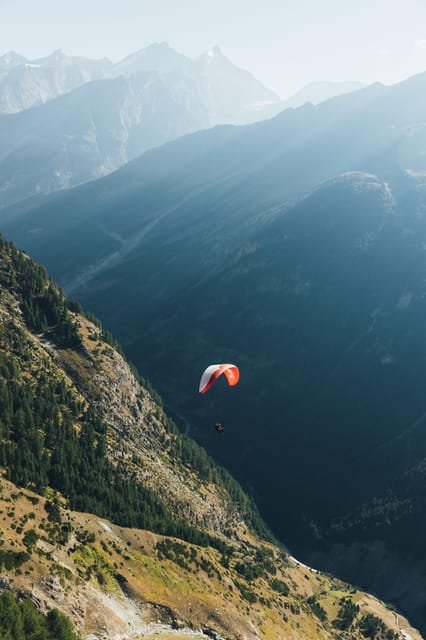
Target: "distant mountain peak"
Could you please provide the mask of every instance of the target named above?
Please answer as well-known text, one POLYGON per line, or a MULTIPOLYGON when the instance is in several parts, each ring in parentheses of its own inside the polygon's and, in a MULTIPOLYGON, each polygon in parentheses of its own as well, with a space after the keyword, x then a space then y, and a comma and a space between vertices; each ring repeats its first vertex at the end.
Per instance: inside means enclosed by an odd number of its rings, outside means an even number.
POLYGON ((220 48, 218 45, 217 45, 208 51, 206 55, 211 58, 224 57, 220 48))
POLYGON ((36 59, 36 60, 32 61, 37 64, 47 65, 48 66, 53 65, 65 62, 71 59, 69 57, 62 49, 55 49, 50 55, 36 59))
POLYGON ((61 49, 58 49, 54 50, 50 57, 55 59, 66 58, 67 56, 63 50, 61 49))
POLYGON ((124 75, 128 76, 141 71, 155 71, 161 73, 167 73, 175 69, 183 66, 189 62, 188 58, 175 50, 165 41, 153 43, 129 55, 117 63, 114 70, 113 75, 124 75))
POLYGON ((144 49, 142 50, 146 50, 155 48, 168 50, 175 51, 169 44, 166 40, 161 42, 155 42, 150 45, 149 45, 144 49))
POLYGON ((7 51, 4 55, 0 56, 0 68, 2 69, 3 73, 8 72, 12 68, 25 63, 27 60, 26 58, 14 51, 7 51))
POLYGON ((2 56, 0 56, 0 60, 6 63, 9 63, 17 61, 26 60, 23 56, 12 50, 7 52, 2 56))

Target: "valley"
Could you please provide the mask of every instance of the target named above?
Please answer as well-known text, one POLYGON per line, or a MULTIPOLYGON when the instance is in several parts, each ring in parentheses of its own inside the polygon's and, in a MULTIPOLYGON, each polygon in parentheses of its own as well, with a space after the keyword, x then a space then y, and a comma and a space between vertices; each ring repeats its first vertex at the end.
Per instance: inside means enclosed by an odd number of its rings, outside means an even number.
MULTIPOLYGON (((412 100, 421 93, 426 76, 421 74, 393 87, 374 85, 320 104, 287 111, 270 120, 242 128, 222 127, 194 134, 149 152, 104 179, 46 199, 31 200, 2 211, 4 232, 22 247, 45 263, 59 281, 117 335, 130 358, 155 384, 172 410, 185 416, 192 426, 191 433, 248 488, 275 534, 303 559, 322 554, 321 567, 336 566, 329 552, 333 545, 381 541, 398 566, 406 566, 423 560, 421 535, 424 515, 423 463, 426 453, 422 425, 425 410, 422 389, 425 383, 422 323, 424 300, 424 164, 421 119, 422 102, 412 100), (231 391, 220 385, 203 399, 197 396, 198 375, 209 362, 236 361, 242 372, 240 385, 231 391), (226 444, 219 442, 210 426, 218 421, 226 425, 226 444)), ((410 606, 402 592, 410 593, 411 570, 407 570, 400 595, 382 591, 399 606, 410 606)), ((347 579, 361 579, 343 564, 334 570, 347 579)), ((422 606, 407 610, 422 625, 422 606)), ((365 576, 364 588, 374 588, 374 578, 365 576)))
POLYGON ((162 408, 157 394, 124 359, 113 340, 93 317, 84 315, 75 302, 67 300, 43 269, 0 237, 0 531, 1 593, 13 593, 20 602, 32 601, 43 614, 56 609, 71 618, 77 630, 87 640, 97 638, 128 640, 135 637, 244 639, 338 638, 342 629, 351 629, 352 637, 361 640, 367 630, 377 638, 396 639, 404 632, 415 640, 421 637, 408 621, 379 600, 343 582, 304 566, 274 543, 251 500, 225 469, 218 467, 194 441, 181 435, 162 408))

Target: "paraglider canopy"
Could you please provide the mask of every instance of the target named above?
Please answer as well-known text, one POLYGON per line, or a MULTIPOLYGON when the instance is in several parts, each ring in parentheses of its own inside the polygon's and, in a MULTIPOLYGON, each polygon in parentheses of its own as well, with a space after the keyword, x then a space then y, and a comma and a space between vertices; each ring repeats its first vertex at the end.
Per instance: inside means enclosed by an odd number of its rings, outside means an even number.
POLYGON ((203 394, 207 392, 220 375, 224 374, 230 386, 233 386, 237 384, 239 380, 239 371, 237 365, 229 364, 220 364, 210 365, 202 374, 199 387, 199 392, 203 394))

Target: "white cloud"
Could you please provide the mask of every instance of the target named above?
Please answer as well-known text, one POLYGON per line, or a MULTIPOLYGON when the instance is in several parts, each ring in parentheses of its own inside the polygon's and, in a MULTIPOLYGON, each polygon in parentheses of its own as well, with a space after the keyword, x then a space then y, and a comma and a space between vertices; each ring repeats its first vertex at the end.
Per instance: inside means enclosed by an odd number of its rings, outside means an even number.
POLYGON ((426 49, 426 37, 425 39, 421 39, 416 41, 415 44, 416 48, 421 49, 426 49))

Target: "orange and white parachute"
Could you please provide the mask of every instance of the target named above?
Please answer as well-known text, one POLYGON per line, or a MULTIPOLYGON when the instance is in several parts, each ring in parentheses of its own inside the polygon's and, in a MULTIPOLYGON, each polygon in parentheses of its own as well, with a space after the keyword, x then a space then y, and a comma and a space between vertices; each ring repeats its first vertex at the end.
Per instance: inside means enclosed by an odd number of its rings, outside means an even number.
POLYGON ((201 377, 199 388, 199 392, 203 394, 207 392, 220 375, 224 374, 230 386, 233 386, 237 384, 239 380, 239 370, 237 366, 232 364, 214 364, 206 368, 201 377))

